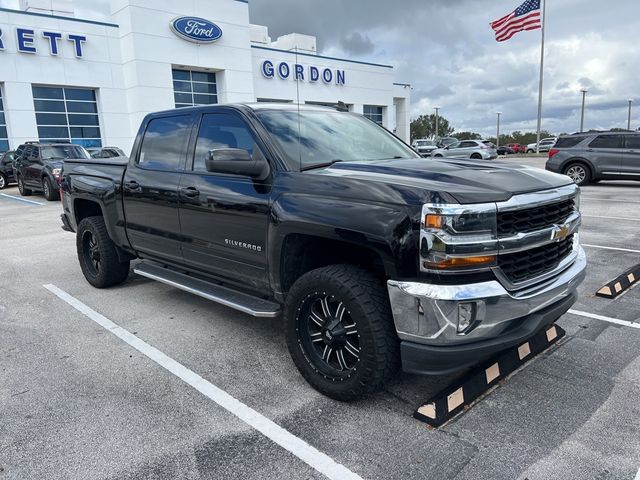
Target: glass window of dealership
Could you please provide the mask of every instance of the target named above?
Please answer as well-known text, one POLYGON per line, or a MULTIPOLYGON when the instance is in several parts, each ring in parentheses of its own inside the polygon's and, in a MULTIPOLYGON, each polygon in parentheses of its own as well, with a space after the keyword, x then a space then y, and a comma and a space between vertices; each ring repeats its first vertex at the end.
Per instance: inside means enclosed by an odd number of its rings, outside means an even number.
POLYGON ((87 147, 102 147, 95 89, 73 88, 33 85, 32 90, 39 140, 45 142, 60 143, 69 142, 87 147))

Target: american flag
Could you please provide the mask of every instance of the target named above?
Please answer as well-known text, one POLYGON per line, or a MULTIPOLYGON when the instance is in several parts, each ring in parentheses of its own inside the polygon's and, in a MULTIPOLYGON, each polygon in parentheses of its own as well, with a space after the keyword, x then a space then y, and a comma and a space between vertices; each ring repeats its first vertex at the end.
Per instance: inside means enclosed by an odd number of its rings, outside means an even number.
POLYGON ((495 32, 495 37, 498 43, 509 39, 518 32, 526 30, 532 30, 541 28, 541 23, 540 0, 527 0, 512 12, 501 18, 491 23, 491 27, 495 32))

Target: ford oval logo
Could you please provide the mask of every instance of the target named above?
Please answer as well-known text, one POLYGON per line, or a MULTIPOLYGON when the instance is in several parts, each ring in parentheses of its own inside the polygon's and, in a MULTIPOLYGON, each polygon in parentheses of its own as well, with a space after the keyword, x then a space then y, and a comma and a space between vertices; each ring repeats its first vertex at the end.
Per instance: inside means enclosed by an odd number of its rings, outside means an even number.
POLYGON ((175 34, 189 41, 200 43, 208 43, 218 40, 222 35, 222 31, 217 25, 210 21, 199 17, 177 17, 171 23, 171 27, 175 34))

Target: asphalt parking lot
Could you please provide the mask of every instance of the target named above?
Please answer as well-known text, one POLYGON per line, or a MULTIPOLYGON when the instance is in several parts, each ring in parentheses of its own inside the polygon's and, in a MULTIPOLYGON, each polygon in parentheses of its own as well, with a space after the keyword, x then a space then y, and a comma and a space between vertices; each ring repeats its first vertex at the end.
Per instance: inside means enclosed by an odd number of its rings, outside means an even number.
MULTIPOLYGON (((334 478, 401 479, 640 479, 640 288, 632 288, 613 301, 593 296, 603 284, 640 262, 640 182, 604 182, 582 188, 583 226, 581 236, 590 263, 577 305, 557 322, 568 334, 560 343, 525 366, 468 411, 438 431, 411 418, 416 406, 457 378, 401 375, 381 395, 346 405, 321 396, 303 380, 290 360, 278 320, 257 319, 133 274, 124 285, 106 290, 93 289, 84 279, 75 256, 75 236, 60 229, 60 205, 36 195, 22 201, 15 186, 0 193, 0 479, 228 479, 302 479, 325 478, 314 462, 323 462, 334 478), (289 432, 298 442, 285 449, 273 441, 281 430, 266 424, 266 435, 253 428, 262 419, 242 420, 192 386, 206 381, 289 432), (43 286, 53 285, 93 311, 82 313, 43 286), (172 360, 185 367, 181 374, 170 373, 165 365, 172 360), (152 349, 140 351, 129 345, 137 339, 152 349), (120 327, 98 325, 95 313, 120 327), (158 351, 166 355, 159 364, 148 357, 158 351), (122 340, 124 330, 136 338, 129 343, 122 340)), ((544 158, 507 159, 542 167, 544 158)))

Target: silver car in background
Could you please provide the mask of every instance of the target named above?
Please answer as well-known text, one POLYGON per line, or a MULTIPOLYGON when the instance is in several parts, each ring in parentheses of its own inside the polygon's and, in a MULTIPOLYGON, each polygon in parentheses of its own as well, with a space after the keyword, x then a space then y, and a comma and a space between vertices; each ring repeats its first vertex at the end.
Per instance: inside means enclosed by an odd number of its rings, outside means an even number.
POLYGON ((434 150, 438 148, 433 140, 425 139, 417 139, 412 143, 412 147, 422 156, 425 157, 429 157, 434 150))
POLYGON ((496 149, 478 140, 464 140, 452 144, 444 148, 434 150, 431 155, 433 157, 449 157, 466 158, 482 160, 492 160, 498 157, 496 149))

